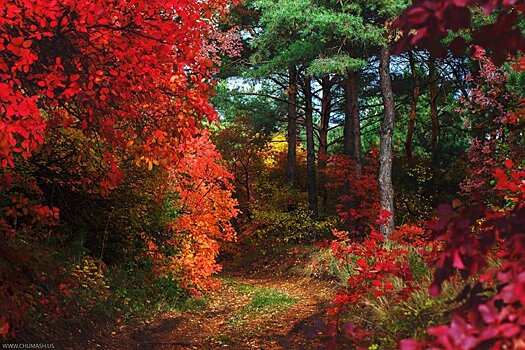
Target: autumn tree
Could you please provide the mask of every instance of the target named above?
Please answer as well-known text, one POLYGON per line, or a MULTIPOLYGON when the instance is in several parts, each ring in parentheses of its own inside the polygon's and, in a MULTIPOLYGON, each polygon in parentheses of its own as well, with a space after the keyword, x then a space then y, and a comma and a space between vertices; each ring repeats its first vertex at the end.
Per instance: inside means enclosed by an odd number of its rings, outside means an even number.
MULTIPOLYGON (((442 54, 447 49, 441 40, 448 36, 449 48, 458 53, 470 47, 475 57, 483 61, 484 69, 490 71, 483 79, 494 80, 487 86, 473 89, 471 97, 474 104, 468 105, 476 111, 492 113, 493 126, 481 132, 486 135, 498 128, 500 132, 493 144, 477 149, 478 166, 482 168, 488 164, 478 161, 501 145, 514 159, 508 158, 492 167, 496 195, 505 198, 500 204, 489 205, 475 198, 473 204, 458 209, 444 203, 438 209, 439 218, 432 225, 436 238, 446 243, 437 263, 433 284, 430 290, 433 295, 440 294, 444 282, 449 280, 460 271, 467 285, 464 291, 457 300, 462 302, 463 308, 456 310, 449 324, 429 328, 428 332, 434 337, 430 342, 418 342, 414 340, 404 340, 401 344, 401 349, 420 349, 439 346, 447 349, 457 347, 471 349, 488 347, 492 348, 523 347, 524 328, 520 322, 523 306, 523 294, 522 283, 519 277, 523 274, 523 246, 519 243, 523 238, 523 210, 522 185, 523 171, 515 163, 523 163, 523 155, 510 152, 515 147, 502 146, 508 142, 514 143, 514 135, 522 132, 523 111, 521 107, 502 104, 500 92, 505 91, 494 87, 501 83, 500 79, 504 77, 492 63, 502 63, 509 55, 514 55, 525 46, 523 33, 516 25, 523 17, 523 2, 506 3, 469 1, 460 3, 449 1, 423 1, 414 4, 405 11, 396 24, 404 30, 404 37, 399 44, 400 49, 410 43, 431 50, 437 55, 442 54), (480 7, 486 15, 496 15, 489 24, 471 22, 472 16, 480 7), (497 256, 501 264, 485 273, 489 256, 497 256), (463 36, 463 32, 471 32, 467 38, 463 36), (485 52, 492 58, 493 62, 484 56, 485 52), (493 292, 487 293, 487 288, 493 292)), ((519 58, 513 66, 518 72, 523 70, 523 59, 519 58)))
MULTIPOLYGON (((152 3, 144 1, 30 1, 8 0, 0 4, 0 194, 1 201, 0 234, 2 241, 2 266, 18 266, 26 272, 17 279, 1 279, 0 294, 4 297, 7 312, 2 305, 2 334, 12 332, 10 325, 20 326, 28 303, 16 290, 28 281, 34 287, 33 270, 24 267, 29 259, 19 260, 20 254, 14 247, 19 234, 34 238, 37 226, 57 223, 60 208, 55 208, 55 193, 47 188, 68 188, 69 193, 81 193, 80 198, 98 198, 98 204, 125 182, 148 183, 140 174, 156 171, 164 174, 181 159, 187 141, 195 139, 207 123, 218 118, 208 99, 212 86, 211 74, 220 51, 209 49, 222 40, 217 36, 217 19, 224 14, 228 5, 228 1, 163 1, 152 3), (57 181, 53 186, 47 187, 52 179, 57 181)), ((204 273, 212 273, 215 268, 206 268, 204 273)), ((218 153, 208 152, 209 157, 216 157, 218 153)), ((150 199, 154 196, 149 192, 145 197, 150 199)), ((217 226, 217 235, 223 233, 217 226)), ((221 220, 215 224, 225 226, 221 220)))

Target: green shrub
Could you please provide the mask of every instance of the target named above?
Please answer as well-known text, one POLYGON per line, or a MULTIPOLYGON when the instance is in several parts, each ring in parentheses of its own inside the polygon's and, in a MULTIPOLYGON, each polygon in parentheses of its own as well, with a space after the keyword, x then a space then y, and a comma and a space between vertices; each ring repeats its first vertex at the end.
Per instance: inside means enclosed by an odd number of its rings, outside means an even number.
POLYGON ((300 203, 296 207, 289 211, 284 211, 280 208, 270 207, 254 210, 254 219, 259 225, 257 232, 258 238, 272 238, 286 242, 299 242, 303 241, 316 240, 330 235, 331 230, 337 223, 336 219, 332 217, 324 220, 317 220, 313 219, 311 213, 306 204, 300 203))
POLYGON ((189 293, 172 279, 165 277, 160 277, 155 275, 152 270, 152 263, 147 259, 141 258, 138 261, 124 269, 116 269, 111 272, 109 276, 112 293, 107 302, 107 307, 127 317, 150 317, 165 311, 188 308, 189 293))
POLYGON ((348 279, 353 272, 353 265, 347 264, 341 264, 331 250, 326 248, 320 248, 312 245, 304 255, 303 263, 295 268, 293 271, 299 275, 323 279, 337 282, 342 287, 346 286, 348 279))

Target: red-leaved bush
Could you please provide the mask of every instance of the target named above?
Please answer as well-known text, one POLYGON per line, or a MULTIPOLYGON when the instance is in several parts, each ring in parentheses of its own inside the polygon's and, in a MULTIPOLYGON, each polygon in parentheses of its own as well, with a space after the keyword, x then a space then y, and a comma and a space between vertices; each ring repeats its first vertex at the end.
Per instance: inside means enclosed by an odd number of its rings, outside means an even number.
POLYGON ((525 171, 514 167, 513 161, 507 160, 504 169, 496 169, 497 189, 511 204, 506 209, 498 208, 490 208, 483 205, 471 206, 454 212, 451 206, 443 205, 439 208, 440 219, 431 226, 439 239, 447 243, 438 261, 431 293, 435 295, 439 294, 442 283, 451 278, 458 270, 465 279, 475 277, 475 282, 468 284, 462 294, 463 307, 457 310, 450 324, 429 328, 428 332, 435 337, 434 341, 421 343, 411 340, 406 340, 401 343, 403 349, 423 349, 429 346, 447 349, 476 349, 480 348, 511 349, 522 349, 525 345, 525 315, 524 311, 525 293, 525 225, 525 171), (489 268, 489 258, 497 259, 498 263, 495 267, 489 268))
POLYGON ((26 293, 38 281, 30 263, 16 247, 18 236, 22 231, 32 238, 43 232, 50 234, 49 225, 56 222, 59 212, 53 201, 46 202, 41 189, 48 185, 65 188, 69 191, 83 191, 86 197, 96 194, 104 197, 121 186, 131 165, 152 171, 157 168, 179 177, 172 190, 187 198, 187 215, 200 215, 193 224, 182 223, 193 246, 182 247, 188 260, 182 264, 188 272, 194 265, 203 270, 190 278, 189 284, 214 271, 215 244, 199 236, 198 232, 205 232, 211 237, 231 237, 231 228, 222 224, 235 213, 227 184, 229 176, 211 165, 219 158, 208 145, 207 138, 195 138, 207 122, 217 120, 217 114, 208 100, 213 84, 212 77, 213 67, 221 50, 211 46, 223 44, 227 53, 238 54, 238 37, 229 32, 222 36, 218 29, 218 21, 231 3, 227 0, 167 0, 155 1, 133 0, 55 0, 7 0, 0 2, 0 297, 0 335, 12 334, 12 330, 22 324, 28 305, 26 293), (51 172, 60 175, 61 171, 68 176, 62 183, 42 184, 51 172), (209 176, 206 189, 188 187, 187 181, 200 181, 203 175, 209 176), (201 254, 191 257, 198 244, 201 254), (188 164, 192 158, 198 158, 200 163, 188 164), (188 156, 180 160, 186 151, 188 147, 188 156), (225 228, 214 230, 214 224, 225 228), (179 170, 175 164, 180 161, 182 165, 179 170), (53 168, 68 165, 59 171, 53 168), (201 231, 193 226, 201 224, 201 231))
POLYGON ((371 334, 364 323, 355 323, 344 321, 345 317, 351 311, 350 307, 367 307, 371 298, 386 297, 394 303, 407 299, 418 287, 413 275, 412 269, 408 263, 408 257, 410 252, 406 249, 392 244, 386 244, 384 236, 374 231, 361 240, 352 240, 349 233, 345 231, 334 230, 333 233, 337 239, 331 242, 330 249, 338 260, 340 266, 351 267, 350 275, 345 285, 336 295, 333 301, 333 307, 329 309, 328 313, 334 316, 334 320, 327 324, 317 325, 317 331, 326 341, 328 349, 336 349, 339 345, 351 343, 361 349, 366 349, 370 343, 371 334))
POLYGON ((222 157, 211 142, 208 135, 204 134, 180 145, 179 149, 184 152, 183 157, 176 163, 171 166, 169 172, 169 187, 166 191, 171 191, 177 195, 177 199, 174 205, 180 213, 168 224, 167 231, 168 237, 166 241, 161 243, 176 251, 175 255, 163 254, 161 249, 153 241, 149 241, 150 249, 150 255, 154 260, 156 273, 163 277, 169 277, 183 288, 196 293, 207 290, 215 284, 211 278, 212 274, 219 271, 220 267, 216 262, 221 242, 232 241, 235 237, 235 232, 230 222, 238 213, 236 200, 232 198, 233 184, 233 176, 220 163, 222 157))
POLYGON ((414 224, 412 225, 408 224, 404 224, 395 228, 392 234, 389 238, 393 242, 404 245, 409 245, 415 247, 423 247, 428 245, 429 239, 429 232, 421 225, 414 224))
MULTIPOLYGON (((494 97, 501 96, 500 90, 491 88, 483 90, 483 86, 474 89, 472 101, 483 109, 491 108, 496 125, 488 130, 485 139, 492 140, 491 144, 480 144, 479 150, 489 156, 498 147, 503 146, 505 161, 500 156, 490 164, 479 162, 484 169, 480 174, 490 171, 496 182, 494 191, 502 199, 491 205, 483 201, 455 210, 450 205, 441 205, 438 210, 439 218, 430 226, 438 239, 446 243, 437 263, 431 293, 435 295, 440 293, 442 284, 458 273, 465 279, 467 285, 457 300, 464 301, 453 317, 449 324, 429 328, 428 333, 434 337, 428 341, 404 340, 399 344, 403 350, 425 349, 525 349, 525 172, 523 168, 523 154, 510 152, 512 144, 507 141, 509 134, 518 135, 516 145, 523 150, 523 109, 506 106, 502 111, 494 97), (505 133, 497 132, 503 130, 500 125, 508 126, 505 133), (489 259, 497 260, 489 265, 489 259)), ((440 40, 455 31, 471 30, 471 42, 489 51, 490 58, 498 64, 506 60, 509 54, 514 55, 524 47, 525 39, 517 24, 523 15, 525 5, 524 1, 484 1, 424 0, 416 2, 402 14, 395 25, 403 29, 405 34, 399 46, 403 47, 410 43, 439 52, 444 52, 440 40), (470 15, 480 9, 487 15, 494 14, 494 21, 473 28, 470 15)), ((468 46, 463 36, 459 36, 450 43, 451 49, 461 52, 468 46)), ((525 60, 520 57, 513 68, 518 71, 525 70, 525 60)), ((488 74, 487 78, 497 78, 496 70, 485 63, 484 70, 496 74, 488 74)))
POLYGON ((508 73, 502 68, 496 66, 486 54, 485 50, 479 47, 473 47, 472 59, 480 64, 480 69, 475 76, 469 76, 468 80, 471 85, 470 93, 468 98, 460 97, 461 108, 457 111, 465 116, 467 125, 472 131, 473 137, 468 154, 467 175, 461 185, 461 193, 468 198, 474 198, 486 201, 493 201, 498 199, 493 183, 493 171, 507 158, 518 158, 523 154, 520 128, 516 128, 520 114, 512 112, 515 107, 519 105, 519 100, 515 92, 509 91, 507 85, 508 73))
POLYGON ((402 248, 385 246, 384 237, 379 233, 373 232, 361 242, 351 242, 348 238, 348 232, 334 230, 334 234, 338 239, 332 242, 331 250, 338 259, 340 264, 352 264, 354 272, 348 280, 346 288, 338 293, 334 301, 334 307, 328 312, 333 314, 338 313, 347 305, 357 303, 367 296, 379 297, 384 295, 394 299, 402 299, 407 297, 414 288, 412 272, 407 262, 408 251, 402 248), (403 281, 404 285, 401 289, 394 288, 391 280, 396 277, 403 281))
MULTIPOLYGON (((333 155, 328 158, 328 164, 326 172, 329 180, 327 186, 338 190, 341 194, 338 198, 336 209, 340 219, 346 227, 351 228, 351 235, 358 237, 363 237, 373 229, 377 229, 381 219, 379 201, 379 185, 377 177, 378 171, 378 162, 379 150, 371 148, 364 160, 362 168, 358 169, 352 160, 346 156, 340 155, 333 155)), ((383 213, 383 217, 389 213, 383 213)))

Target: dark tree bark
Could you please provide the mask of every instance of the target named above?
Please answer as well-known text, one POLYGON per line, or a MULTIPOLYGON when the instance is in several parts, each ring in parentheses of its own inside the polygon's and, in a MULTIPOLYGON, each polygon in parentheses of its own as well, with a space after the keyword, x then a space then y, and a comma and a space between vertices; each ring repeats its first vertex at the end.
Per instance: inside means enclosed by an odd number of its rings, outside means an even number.
POLYGON ((390 55, 388 47, 386 46, 381 48, 380 53, 379 73, 382 98, 384 106, 384 116, 381 127, 381 131, 379 169, 379 180, 380 208, 382 212, 388 212, 392 215, 385 219, 380 228, 382 234, 388 238, 394 229, 394 193, 392 179, 392 140, 395 116, 395 106, 390 74, 390 55))
POLYGON ((435 59, 431 57, 429 60, 429 83, 430 103, 431 125, 431 137, 432 157, 435 161, 437 154, 437 145, 439 132, 438 111, 437 100, 438 96, 437 77, 435 59))
POLYGON ((296 175, 296 159, 297 137, 297 89, 297 77, 298 73, 296 67, 294 66, 289 68, 288 104, 287 139, 287 158, 286 171, 288 180, 292 187, 295 187, 297 182, 296 175))
POLYGON ((360 125, 360 117, 358 103, 358 97, 359 85, 358 80, 359 76, 359 72, 351 72, 344 80, 344 90, 345 96, 344 109, 345 115, 344 128, 343 151, 350 159, 354 161, 358 170, 361 170, 361 148, 360 125))
POLYGON ((409 117, 407 135, 406 134, 405 148, 406 156, 411 159, 412 156, 412 141, 416 123, 417 115, 417 106, 419 98, 419 82, 415 63, 415 59, 412 51, 409 51, 409 62, 411 71, 411 75, 413 80, 413 92, 409 117))
POLYGON ((315 161, 314 135, 313 118, 312 94, 311 87, 311 78, 305 76, 304 81, 305 112, 306 133, 307 147, 307 175, 308 197, 309 207, 313 214, 313 218, 317 218, 318 214, 317 184, 315 161))
MULTIPOLYGON (((361 150, 360 127, 360 116, 358 102, 359 82, 358 84, 359 72, 353 72, 343 79, 344 97, 344 114, 345 112, 343 143, 343 152, 355 166, 355 171, 357 176, 361 171, 361 150)), ((351 190, 351 185, 349 181, 345 181, 343 188, 343 194, 350 199, 343 203, 344 210, 348 211, 357 205, 356 200, 352 195, 351 190)), ((355 230, 358 225, 357 221, 346 222, 346 227, 350 232, 355 230)))
POLYGON ((321 79, 322 94, 321 101, 321 111, 320 115, 319 140, 318 160, 319 178, 319 191, 321 199, 321 205, 323 212, 326 208, 328 197, 326 186, 326 179, 325 172, 327 164, 328 133, 331 110, 331 94, 332 82, 330 78, 327 76, 321 79))
POLYGON ((246 207, 244 211, 247 218, 250 223, 252 222, 251 201, 250 177, 249 164, 244 164, 240 163, 242 164, 244 170, 244 184, 246 195, 246 207))

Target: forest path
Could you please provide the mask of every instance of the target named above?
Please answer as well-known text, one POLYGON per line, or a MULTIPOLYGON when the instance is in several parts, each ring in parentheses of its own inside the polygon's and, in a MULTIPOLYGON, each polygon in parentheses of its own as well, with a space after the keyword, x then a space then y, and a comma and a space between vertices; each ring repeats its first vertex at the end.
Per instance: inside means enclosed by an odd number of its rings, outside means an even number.
POLYGON ((326 312, 334 294, 333 288, 321 281, 304 278, 270 275, 260 276, 230 272, 221 276, 221 287, 207 295, 205 305, 192 311, 173 311, 154 320, 141 329, 136 329, 125 335, 125 339, 115 339, 114 346, 120 348, 161 350, 166 349, 285 349, 324 349, 317 339, 306 336, 313 333, 315 323, 326 317, 326 312))

